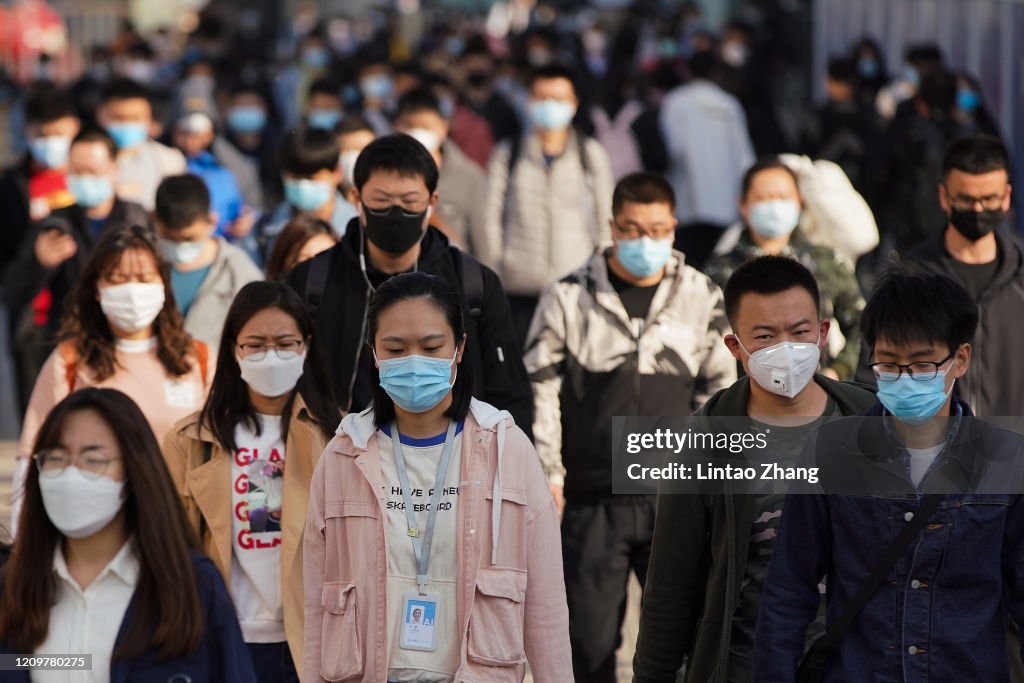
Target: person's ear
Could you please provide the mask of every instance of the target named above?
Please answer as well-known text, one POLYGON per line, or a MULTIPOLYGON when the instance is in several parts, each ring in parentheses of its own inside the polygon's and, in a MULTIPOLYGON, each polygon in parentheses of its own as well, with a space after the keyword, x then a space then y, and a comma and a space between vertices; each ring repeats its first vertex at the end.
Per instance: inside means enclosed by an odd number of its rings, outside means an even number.
POLYGON ((435 191, 432 194, 430 198, 429 205, 431 212, 436 211, 436 207, 439 197, 439 193, 435 191))
POLYGON ((820 337, 818 344, 819 348, 823 349, 828 347, 828 336, 831 326, 831 319, 824 319, 820 321, 819 332, 820 337))
POLYGON ((468 337, 466 333, 463 333, 458 345, 458 350, 456 356, 456 364, 461 364, 465 351, 468 337))
POLYGON ((944 213, 948 215, 951 211, 950 201, 945 186, 940 182, 937 187, 938 191, 938 197, 940 205, 944 213))
POLYGON ((216 229, 219 224, 219 216, 217 212, 211 211, 208 217, 209 226, 208 237, 213 235, 216 229))
POLYGON ((724 336, 724 342, 733 357, 738 361, 742 362, 743 356, 737 336, 731 333, 724 336))
POLYGON ((964 376, 969 368, 973 350, 970 343, 964 343, 957 351, 954 358, 953 376, 958 379, 964 376))
POLYGON ((1012 205, 1012 185, 1007 184, 1006 191, 1003 201, 1002 208, 1004 212, 1008 212, 1012 205))

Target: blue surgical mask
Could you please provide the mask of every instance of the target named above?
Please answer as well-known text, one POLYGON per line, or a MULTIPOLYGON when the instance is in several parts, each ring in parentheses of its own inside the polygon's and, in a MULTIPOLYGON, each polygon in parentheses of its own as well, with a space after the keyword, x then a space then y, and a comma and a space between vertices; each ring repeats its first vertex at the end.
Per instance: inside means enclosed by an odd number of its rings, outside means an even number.
POLYGON ((957 105, 964 113, 974 113, 978 108, 980 104, 980 98, 978 94, 972 90, 963 89, 958 91, 957 98, 957 105))
POLYGON ((229 110, 227 116, 227 123, 230 129, 235 132, 241 134, 249 134, 261 132, 266 127, 267 119, 266 113, 261 107, 255 106, 238 106, 229 110))
POLYGON ((62 168, 67 165, 71 139, 64 136, 47 136, 33 139, 29 143, 29 151, 34 160, 39 164, 50 169, 62 168))
POLYGON ((776 238, 789 235, 798 225, 800 214, 800 203, 794 200, 768 200, 752 205, 750 209, 750 227, 759 234, 768 238, 776 238))
POLYGON ((321 129, 330 131, 334 130, 341 119, 341 112, 334 109, 311 109, 307 114, 307 122, 310 128, 321 129))
POLYGON ((200 256, 205 245, 205 241, 183 242, 177 242, 172 240, 161 238, 159 242, 160 247, 166 259, 175 265, 186 265, 194 263, 200 256))
POLYGON ((381 74, 367 77, 361 80, 359 85, 364 98, 384 99, 390 96, 393 90, 393 81, 389 76, 381 74))
POLYGON ((330 63, 331 59, 331 55, 326 49, 317 47, 311 47, 302 51, 302 61, 304 65, 312 69, 325 69, 330 63))
POLYGON ((112 182, 106 176, 84 175, 78 175, 68 174, 67 179, 68 189, 74 197, 78 205, 87 208, 92 208, 100 205, 112 197, 114 192, 112 182))
POLYGON ((672 252, 672 241, 667 239, 663 240, 656 240, 649 237, 643 237, 631 240, 619 240, 616 245, 616 252, 619 262, 633 275, 638 278, 647 278, 660 270, 667 264, 672 252))
POLYGON ((107 131, 114 140, 119 149, 126 149, 134 147, 145 141, 148 137, 148 127, 145 123, 131 122, 109 124, 107 131))
POLYGON ((313 211, 325 205, 330 199, 336 189, 328 182, 305 179, 298 180, 289 179, 284 181, 285 199, 295 208, 302 211, 313 211))
POLYGON ((871 79, 877 76, 879 70, 879 66, 876 60, 869 58, 861 58, 857 64, 859 75, 864 78, 871 79))
POLYGON ((919 87, 920 83, 920 75, 916 68, 910 65, 907 65, 904 70, 903 75, 903 79, 911 84, 915 87, 919 87))
POLYGON ((555 130, 565 128, 569 126, 575 114, 575 108, 571 103, 555 99, 546 99, 544 100, 530 102, 528 112, 531 123, 537 128, 545 130, 555 130))
POLYGON ((437 358, 414 355, 377 361, 379 367, 380 385, 398 406, 410 413, 422 413, 428 411, 438 405, 452 389, 455 380, 451 378, 451 369, 458 351, 451 359, 437 358))
POLYGON ((939 371, 934 378, 925 381, 915 380, 904 372, 896 381, 877 381, 877 396, 885 408, 894 416, 903 422, 913 425, 919 425, 934 417, 947 400, 952 390, 945 391, 945 371, 939 371))

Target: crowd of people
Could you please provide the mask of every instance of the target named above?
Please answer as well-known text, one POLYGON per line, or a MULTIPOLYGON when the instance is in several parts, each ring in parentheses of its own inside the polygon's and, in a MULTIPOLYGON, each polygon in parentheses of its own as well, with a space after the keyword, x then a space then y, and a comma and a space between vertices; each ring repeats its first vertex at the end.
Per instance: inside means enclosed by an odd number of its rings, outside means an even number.
POLYGON ((528 667, 537 683, 614 683, 630 574, 645 588, 633 673, 636 683, 838 680, 1007 680, 1024 674, 1015 624, 1024 624, 1024 505, 1016 495, 937 496, 928 487, 967 466, 957 456, 975 442, 1016 455, 1024 437, 987 427, 958 429, 960 417, 1024 416, 1024 361, 1013 349, 1018 311, 1024 310, 1024 248, 1011 225, 1010 156, 974 77, 953 71, 936 45, 911 46, 896 77, 869 37, 828 61, 825 103, 794 113, 769 88, 800 58, 779 46, 780 23, 735 21, 711 32, 694 2, 667 13, 552 15, 540 7, 500 39, 489 24, 446 17, 416 33, 401 22, 298 18, 272 50, 212 12, 174 50, 127 28, 76 83, 31 82, 22 93, 24 155, 0 176, 0 267, 21 427, 17 448, 8 554, 0 580, 0 654, 93 654, 88 679, 48 670, 0 672, 0 681, 360 681, 376 683, 522 682, 528 667), (768 430, 772 452, 794 458, 853 438, 841 416, 873 416, 905 488, 900 495, 619 495, 613 489, 615 416, 747 417, 768 430))

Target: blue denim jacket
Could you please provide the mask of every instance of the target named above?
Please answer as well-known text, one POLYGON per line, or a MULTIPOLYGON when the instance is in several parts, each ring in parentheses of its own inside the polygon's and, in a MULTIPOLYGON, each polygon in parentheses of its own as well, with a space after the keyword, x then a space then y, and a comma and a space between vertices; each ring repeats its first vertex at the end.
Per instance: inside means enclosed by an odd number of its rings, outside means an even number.
MULTIPOLYGON (((972 494, 946 497, 926 525, 849 627, 828 664, 826 681, 887 682, 1010 681, 1007 651, 1008 614, 1024 624, 1024 503, 1019 496, 972 494)), ((814 619, 819 603, 819 583, 827 577, 828 624, 833 624, 920 504, 920 497, 914 492, 881 496, 820 495, 788 495, 764 591, 756 631, 753 667, 755 683, 792 683, 804 649, 806 628, 814 619)), ((986 447, 1005 450, 1024 466, 1024 439, 1010 432, 995 430, 985 433, 986 447)), ((836 441, 821 433, 816 453, 824 457, 836 441)), ((959 405, 965 416, 971 413, 964 403, 959 405)), ((868 414, 881 416, 881 405, 868 414)))

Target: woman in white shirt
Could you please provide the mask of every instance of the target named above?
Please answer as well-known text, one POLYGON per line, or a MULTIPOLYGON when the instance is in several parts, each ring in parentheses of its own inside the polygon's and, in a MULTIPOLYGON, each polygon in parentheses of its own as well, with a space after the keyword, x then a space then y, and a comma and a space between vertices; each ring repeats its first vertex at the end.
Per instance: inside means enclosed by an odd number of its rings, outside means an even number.
MULTIPOLYGON (((91 683, 168 681, 255 681, 255 677, 225 585, 211 561, 198 553, 198 543, 188 524, 155 438, 139 408, 127 395, 112 389, 89 388, 74 393, 56 406, 39 430, 26 483, 24 509, 11 559, 5 568, 0 604, 0 652, 21 655, 92 655, 90 671, 74 677, 91 683)), ((0 680, 46 683, 69 680, 67 672, 35 670, 1 673, 0 680)))

